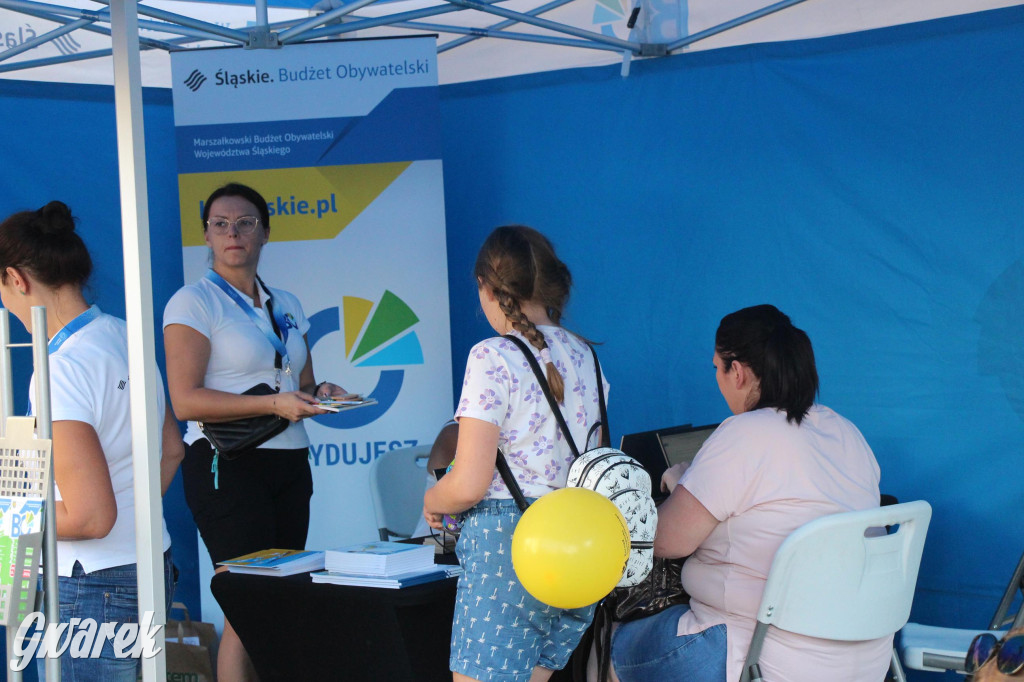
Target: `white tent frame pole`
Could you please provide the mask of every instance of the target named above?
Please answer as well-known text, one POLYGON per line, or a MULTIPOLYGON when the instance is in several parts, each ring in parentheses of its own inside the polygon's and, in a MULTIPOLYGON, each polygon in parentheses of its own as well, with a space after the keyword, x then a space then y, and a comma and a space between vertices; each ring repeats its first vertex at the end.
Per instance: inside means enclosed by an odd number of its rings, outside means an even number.
POLYGON ((495 4, 487 4, 472 0, 447 0, 463 8, 471 9, 499 16, 554 31, 617 47, 619 50, 624 49, 637 53, 641 51, 642 47, 640 43, 616 38, 549 20, 531 16, 527 14, 506 9, 495 4))
MULTIPOLYGON (((10 344, 10 321, 9 310, 0 307, 0 437, 5 437, 7 430, 7 419, 14 414, 13 374, 12 369, 11 348, 16 345, 21 346, 27 344, 10 344)), ((8 623, 6 629, 6 649, 8 653, 7 678, 9 682, 21 682, 23 678, 22 672, 10 669, 10 661, 14 659, 14 655, 17 631, 13 623, 8 623)))
MULTIPOLYGON (((34 8, 35 3, 17 0, 13 3, 9 0, 0 0, 0 7, 5 7, 26 15, 32 16, 56 23, 67 24, 74 20, 69 17, 34 8), (9 6, 16 3, 16 8, 9 6)), ((140 37, 140 46, 147 48, 157 48, 170 51, 178 48, 174 43, 150 38, 144 38, 140 37)), ((84 30, 104 35, 109 37, 110 33, 109 25, 104 25, 98 26, 90 23, 80 27, 84 30)), ((109 24, 109 11, 103 11, 104 21, 109 24)), ((111 54, 111 50, 106 50, 107 55, 111 54)))
POLYGON ((0 438, 6 434, 6 419, 14 414, 14 403, 13 382, 8 379, 13 376, 10 347, 10 323, 9 310, 0 307, 0 438))
POLYGON ((256 22, 258 26, 265 28, 269 25, 269 16, 267 2, 266 0, 255 0, 256 22))
MULTIPOLYGON (((138 8, 138 14, 160 20, 167 24, 141 21, 136 22, 142 27, 154 30, 164 30, 168 32, 181 32, 176 29, 182 27, 196 29, 204 38, 213 40, 221 38, 245 44, 248 39, 248 34, 244 31, 232 29, 167 11, 149 7, 138 8)), ((110 6, 110 0, 93 0, 110 6)))
POLYGON ((79 20, 68 23, 51 31, 40 35, 17 46, 0 53, 0 61, 2 61, 40 45, 56 38, 93 23, 96 20, 90 19, 79 19, 79 20))
MULTIPOLYGON (((444 0, 449 3, 376 17, 366 18, 352 14, 355 10, 381 0, 355 0, 312 18, 291 21, 280 35, 273 33, 283 24, 268 24, 268 0, 254 0, 258 25, 242 30, 236 30, 149 7, 136 7, 137 14, 150 16, 167 22, 139 22, 141 28, 192 37, 197 41, 209 40, 243 45, 249 48, 271 48, 385 26, 393 26, 408 30, 467 34, 438 47, 439 54, 483 37, 488 37, 596 49, 615 49, 635 56, 648 57, 667 56, 689 45, 801 3, 806 0, 782 0, 691 35, 670 42, 640 43, 624 40, 553 21, 536 18, 556 3, 524 13, 509 11, 493 4, 501 0, 444 0), (500 22, 482 29, 465 28, 435 24, 415 24, 416 19, 465 10, 489 13, 507 18, 513 23, 526 23, 560 33, 576 36, 584 41, 559 40, 527 33, 502 33, 508 22, 500 22), (350 20, 334 26, 328 23, 346 16, 350 20)), ((21 0, 0 0, 0 8, 19 11, 18 6, 31 5, 37 9, 23 13, 46 18, 40 11, 49 10, 56 14, 102 21, 100 13, 21 0)), ((52 59, 24 60, 12 65, 0 65, 0 73, 106 56, 111 53, 105 51, 94 52, 52 59)), ((139 43, 168 51, 188 48, 148 39, 136 39, 139 43)), ((1 60, 24 51, 18 48, 18 52, 0 53, 1 60)), ((80 28, 102 32, 96 27, 87 25, 80 28)), ((105 4, 111 0, 95 0, 105 4)))
POLYGON ((668 51, 671 52, 709 37, 736 27, 756 20, 794 5, 804 2, 806 0, 782 0, 774 4, 767 6, 731 20, 668 44, 668 51))
MULTIPOLYGON (((9 310, 0 307, 0 438, 4 437, 6 433, 7 418, 13 415, 13 377, 10 347, 10 325, 9 310)), ((8 661, 13 660, 17 630, 9 623, 5 630, 6 651, 8 652, 8 661)), ((8 682, 19 682, 23 679, 20 671, 12 671, 8 662, 8 682)))
MULTIPOLYGON (((479 39, 479 35, 470 35, 458 38, 438 46, 437 51, 439 54, 475 40, 479 39)), ((574 0, 555 0, 542 6, 529 10, 526 14, 533 16, 539 16, 547 12, 567 4, 574 0)), ((516 20, 509 19, 486 27, 487 31, 498 31, 521 22, 516 20)))
MULTIPOLYGON (((34 407, 37 437, 41 439, 52 439, 52 420, 49 361, 47 312, 45 306, 32 306, 31 311, 34 390, 35 396, 34 407)), ((59 623, 59 582, 57 548, 57 531, 55 501, 55 476, 51 475, 47 484, 44 513, 43 562, 46 567, 43 572, 44 598, 44 615, 47 623, 59 623)), ((44 663, 45 677, 48 682, 59 682, 61 678, 61 661, 59 657, 47 657, 44 663)), ((56 631, 46 631, 41 644, 56 646, 56 631)), ((49 471, 53 472, 54 453, 51 447, 49 466, 49 471)))
POLYGON ((73 55, 22 61, 7 65, 0 65, 0 73, 17 71, 30 68, 58 64, 67 63, 111 56, 113 52, 109 49, 81 53, 77 53, 73 55))
MULTIPOLYGON (((324 37, 331 37, 342 34, 382 26, 391 25, 398 21, 414 20, 425 17, 459 11, 463 8, 445 4, 378 17, 370 18, 363 18, 337 26, 328 26, 309 31, 301 36, 293 36, 287 41, 281 40, 282 44, 289 44, 324 37)), ((500 0, 486 0, 491 2, 495 2, 500 0)))
MULTIPOLYGON (((113 51, 115 102, 128 340, 135 508, 135 532, 139 614, 153 613, 153 625, 166 626, 166 614, 163 567, 162 502, 160 484, 160 462, 163 416, 153 424, 151 416, 157 413, 158 372, 155 357, 153 296, 149 228, 138 21, 137 0, 113 0, 110 4, 113 51)), ((165 627, 156 629, 155 644, 160 653, 142 660, 143 679, 147 682, 166 680, 165 627)))
MULTIPOLYGON (((97 22, 110 23, 109 10, 94 11, 69 8, 26 0, 0 0, 0 8, 6 9, 60 23, 66 23, 71 19, 89 19, 92 23, 97 22)), ((203 40, 232 40, 238 43, 245 43, 247 39, 246 33, 224 28, 198 21, 190 21, 185 25, 169 21, 138 21, 140 27, 157 32, 171 33, 203 40)), ((140 43, 149 46, 169 50, 178 48, 169 42, 148 38, 139 38, 140 43)), ((90 24, 80 27, 95 32, 110 35, 110 29, 104 26, 94 26, 90 24)), ((105 0, 94 0, 101 3, 105 0)))
POLYGON ((376 2, 376 0, 355 0, 355 1, 329 11, 312 18, 301 23, 288 30, 280 33, 279 40, 283 43, 291 41, 295 38, 302 36, 305 32, 324 25, 334 20, 345 16, 356 10, 376 2))
MULTIPOLYGON (((396 27, 438 32, 444 32, 462 34, 476 38, 485 37, 499 39, 582 48, 621 52, 623 48, 612 45, 608 45, 585 40, 499 30, 426 24, 419 22, 407 22, 409 23, 391 24, 396 27)), ((442 52, 439 47, 438 53, 442 52)))

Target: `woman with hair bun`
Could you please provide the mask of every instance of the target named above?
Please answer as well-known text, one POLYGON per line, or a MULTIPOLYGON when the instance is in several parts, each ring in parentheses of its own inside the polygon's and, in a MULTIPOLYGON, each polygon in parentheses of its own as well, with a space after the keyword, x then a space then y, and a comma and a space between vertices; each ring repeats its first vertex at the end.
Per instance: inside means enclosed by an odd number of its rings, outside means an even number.
MULTIPOLYGON (((511 562, 511 538, 521 514, 496 468, 496 453, 500 448, 525 497, 531 501, 566 485, 568 469, 574 457, 520 348, 513 342, 500 336, 479 342, 470 352, 460 401, 455 416, 459 423, 455 460, 449 473, 424 495, 424 516, 431 526, 440 529, 443 515, 466 512, 456 550, 465 573, 459 578, 450 659, 455 681, 543 682, 566 663, 592 619, 594 606, 563 610, 542 603, 527 593, 516 577, 511 562)), ((568 268, 556 255, 551 242, 535 230, 520 225, 494 229, 481 248, 474 269, 481 307, 492 328, 500 335, 513 334, 528 343, 540 366, 546 368, 546 380, 566 419, 574 442, 584 445, 600 418, 595 361, 587 342, 559 325, 573 283, 568 268)))
MULTIPOLYGON (((0 302, 32 332, 31 307, 46 306, 49 361, 58 566, 43 568, 59 572, 60 622, 67 624, 91 618, 95 623, 138 623, 135 526, 127 335, 125 322, 89 305, 82 291, 93 269, 87 248, 77 232, 69 207, 55 200, 38 210, 16 213, 0 223, 0 302)), ((139 658, 116 658, 112 639, 105 640, 99 659, 61 656, 62 680, 135 681, 139 658)), ((179 429, 166 405, 161 381, 156 418, 162 421, 161 490, 165 493, 184 454, 179 429)), ((165 594, 169 606, 173 589, 170 537, 164 524, 163 534, 165 594)), ((33 376, 29 392, 31 414, 36 412, 33 376)), ((76 625, 66 631, 65 638, 88 628, 76 625)))
MULTIPOLYGON (((768 573, 777 549, 789 534, 806 523, 824 515, 879 507, 879 468, 871 450, 854 424, 817 402, 818 378, 810 338, 773 305, 758 305, 725 315, 717 329, 713 362, 720 391, 733 414, 707 440, 688 468, 677 466, 665 474, 672 495, 660 506, 654 554, 670 558, 688 557, 682 568, 682 584, 690 599, 689 605, 678 605, 653 616, 623 624, 613 633, 611 657, 617 678, 623 682, 680 679, 696 682, 719 682, 739 680, 768 573)), ((842 642, 808 637, 771 628, 759 660, 763 678, 775 682, 882 682, 892 654, 892 636, 861 642, 842 642)))

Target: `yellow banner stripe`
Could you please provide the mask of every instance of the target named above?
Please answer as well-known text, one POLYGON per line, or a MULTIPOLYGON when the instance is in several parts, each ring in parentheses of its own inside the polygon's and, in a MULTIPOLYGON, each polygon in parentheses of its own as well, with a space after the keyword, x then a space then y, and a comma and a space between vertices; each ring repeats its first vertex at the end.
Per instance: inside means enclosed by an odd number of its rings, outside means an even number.
POLYGON ((374 164, 183 174, 179 175, 180 214, 182 219, 182 246, 202 246, 205 242, 201 217, 203 203, 213 190, 229 182, 238 182, 254 188, 267 200, 271 216, 270 241, 296 241, 333 239, 373 202, 413 162, 393 162, 374 164))

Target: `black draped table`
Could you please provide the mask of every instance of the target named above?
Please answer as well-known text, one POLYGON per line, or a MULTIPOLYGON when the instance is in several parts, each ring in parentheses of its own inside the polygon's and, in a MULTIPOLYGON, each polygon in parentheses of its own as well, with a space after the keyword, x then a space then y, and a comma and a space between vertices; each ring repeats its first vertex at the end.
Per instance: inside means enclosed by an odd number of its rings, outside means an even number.
POLYGON ((214 575, 211 591, 245 646, 262 682, 312 680, 332 680, 388 682, 451 682, 448 663, 457 578, 451 578, 397 590, 312 583, 308 574, 285 577, 270 577, 225 572, 214 575))

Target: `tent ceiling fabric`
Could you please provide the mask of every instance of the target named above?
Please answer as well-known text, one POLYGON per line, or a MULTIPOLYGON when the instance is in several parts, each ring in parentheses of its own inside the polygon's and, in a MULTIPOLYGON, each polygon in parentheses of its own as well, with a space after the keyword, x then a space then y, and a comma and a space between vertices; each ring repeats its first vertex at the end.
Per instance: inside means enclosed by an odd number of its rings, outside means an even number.
MULTIPOLYGON (((813 38, 1022 4, 1024 0, 734 0, 321 0, 283 0, 272 7, 249 2, 221 3, 156 0, 139 5, 142 75, 145 86, 170 87, 169 50, 229 45, 257 47, 334 37, 363 38, 438 33, 438 73, 441 84, 568 68, 622 63, 625 74, 629 60, 751 43, 813 38), (631 29, 627 24, 633 13, 637 17, 631 29)), ((46 81, 111 84, 113 80, 110 53, 109 17, 105 3, 75 0, 60 5, 26 0, 0 0, 0 77, 46 81)))

